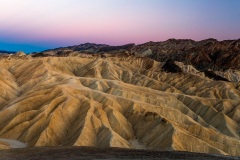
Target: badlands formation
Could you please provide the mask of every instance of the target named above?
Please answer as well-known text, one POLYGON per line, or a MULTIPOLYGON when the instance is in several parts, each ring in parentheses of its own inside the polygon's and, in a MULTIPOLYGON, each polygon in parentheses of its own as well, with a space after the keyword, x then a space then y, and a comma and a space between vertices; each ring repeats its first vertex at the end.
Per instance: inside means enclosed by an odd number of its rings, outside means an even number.
POLYGON ((219 42, 212 39, 203 41, 197 42, 190 40, 170 40, 163 42, 151 42, 141 45, 110 46, 104 45, 89 44, 55 49, 29 55, 20 54, 14 55, 2 54, 0 61, 0 149, 29 146, 87 146, 103 148, 110 147, 167 151, 183 151, 240 156, 240 54, 240 41, 225 41, 219 42))

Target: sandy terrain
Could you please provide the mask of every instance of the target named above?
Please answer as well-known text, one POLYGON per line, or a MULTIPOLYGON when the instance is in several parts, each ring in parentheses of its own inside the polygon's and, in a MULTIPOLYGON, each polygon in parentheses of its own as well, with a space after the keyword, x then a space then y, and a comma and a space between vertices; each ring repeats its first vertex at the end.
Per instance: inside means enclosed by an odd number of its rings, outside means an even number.
MULTIPOLYGON (((31 147, 38 146, 81 146, 104 147, 116 147, 120 148, 166 150, 171 150, 240 156, 240 91, 237 82, 217 81, 209 78, 198 72, 193 67, 181 66, 187 68, 187 72, 177 73, 166 72, 162 70, 164 63, 145 58, 130 57, 126 58, 117 57, 109 58, 52 57, 41 58, 15 59, 0 59, 0 138, 4 139, 17 140, 31 147)), ((0 143, 0 147, 6 148, 6 145, 0 143)))
POLYGON ((27 146, 27 144, 21 142, 16 140, 4 139, 0 138, 0 148, 4 148, 8 149, 15 148, 26 148, 27 146))

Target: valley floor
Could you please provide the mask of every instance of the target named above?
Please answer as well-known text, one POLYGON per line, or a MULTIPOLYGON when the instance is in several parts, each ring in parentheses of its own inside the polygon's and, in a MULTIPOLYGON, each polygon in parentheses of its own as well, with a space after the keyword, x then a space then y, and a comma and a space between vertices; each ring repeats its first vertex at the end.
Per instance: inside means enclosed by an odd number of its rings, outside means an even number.
POLYGON ((107 148, 103 149, 87 147, 51 147, 53 148, 48 147, 44 148, 33 148, 19 149, 15 149, 0 151, 0 160, 44 160, 75 160, 114 160, 160 160, 158 159, 165 160, 239 160, 240 157, 235 157, 215 155, 195 153, 186 152, 168 151, 160 151, 140 150, 113 148, 107 148))

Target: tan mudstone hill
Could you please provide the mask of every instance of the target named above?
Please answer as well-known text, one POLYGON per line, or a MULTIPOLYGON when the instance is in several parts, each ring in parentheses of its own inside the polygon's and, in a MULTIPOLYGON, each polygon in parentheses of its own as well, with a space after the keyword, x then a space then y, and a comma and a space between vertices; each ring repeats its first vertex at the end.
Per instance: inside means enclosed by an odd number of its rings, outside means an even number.
POLYGON ((139 149, 172 150, 240 156, 240 84, 237 78, 238 71, 233 75, 231 71, 219 72, 218 74, 225 75, 226 79, 217 80, 208 76, 205 72, 200 72, 192 66, 177 62, 158 62, 151 59, 128 56, 118 57, 92 57, 83 58, 79 57, 49 57, 0 59, 0 148, 9 148, 10 144, 24 146, 25 143, 28 147, 39 146, 78 146, 113 147, 139 149), (180 72, 172 72, 166 69, 167 64, 180 72), (231 82, 231 77, 236 79, 231 82))

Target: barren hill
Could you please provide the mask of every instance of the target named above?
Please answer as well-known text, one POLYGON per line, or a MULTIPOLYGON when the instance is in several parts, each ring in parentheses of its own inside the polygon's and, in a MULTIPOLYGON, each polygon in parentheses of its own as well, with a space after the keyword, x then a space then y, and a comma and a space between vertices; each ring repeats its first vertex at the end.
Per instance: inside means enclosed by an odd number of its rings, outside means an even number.
MULTIPOLYGON (((62 57, 41 57, 33 58, 25 56, 20 58, 4 58, 0 60, 0 107, 0 148, 11 148, 7 140, 17 140, 28 146, 82 146, 105 147, 114 147, 140 149, 172 150, 232 155, 240 155, 240 95, 238 70, 230 74, 230 71, 218 71, 226 80, 217 80, 189 65, 175 61, 159 62, 152 59, 133 56, 100 57, 96 56, 84 58, 74 56, 62 57)), ((208 71, 216 76, 215 72, 208 71)), ((17 142, 11 142, 17 146, 17 142)))

